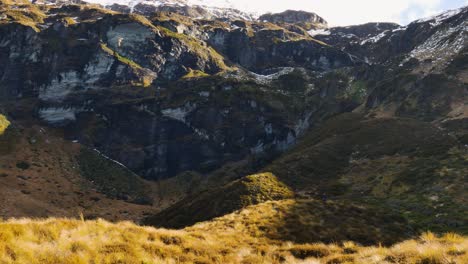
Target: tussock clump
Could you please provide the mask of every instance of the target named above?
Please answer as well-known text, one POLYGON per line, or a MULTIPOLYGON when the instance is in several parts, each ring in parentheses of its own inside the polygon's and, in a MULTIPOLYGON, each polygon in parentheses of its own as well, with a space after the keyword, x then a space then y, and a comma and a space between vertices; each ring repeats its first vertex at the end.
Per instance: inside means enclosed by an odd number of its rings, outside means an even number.
POLYGON ((4 135, 3 134, 8 127, 9 127, 10 123, 6 117, 4 115, 0 114, 0 135, 4 135))

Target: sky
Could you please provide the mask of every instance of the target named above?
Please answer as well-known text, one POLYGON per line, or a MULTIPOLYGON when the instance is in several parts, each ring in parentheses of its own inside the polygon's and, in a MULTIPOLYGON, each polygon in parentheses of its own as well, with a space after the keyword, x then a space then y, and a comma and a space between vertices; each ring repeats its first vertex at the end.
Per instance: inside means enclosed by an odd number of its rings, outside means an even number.
MULTIPOLYGON (((230 4, 241 10, 259 13, 274 12, 279 12, 289 9, 311 11, 316 13, 326 19, 331 26, 339 26, 360 24, 368 22, 394 22, 405 25, 412 21, 439 13, 446 10, 453 9, 468 5, 468 0, 230 0, 230 4)), ((220 5, 227 0, 200 0, 220 5)))
MULTIPOLYGON (((189 2, 198 3, 202 3, 213 6, 225 7, 227 6, 236 8, 245 11, 260 14, 271 12, 280 12, 289 9, 310 11, 316 13, 328 21, 330 26, 340 26, 353 25, 371 22, 394 22, 405 25, 412 21, 439 13, 448 10, 457 8, 468 5, 468 0, 188 0, 189 2)), ((129 1, 137 2, 140 0, 87 0, 90 2, 122 2, 129 1)))

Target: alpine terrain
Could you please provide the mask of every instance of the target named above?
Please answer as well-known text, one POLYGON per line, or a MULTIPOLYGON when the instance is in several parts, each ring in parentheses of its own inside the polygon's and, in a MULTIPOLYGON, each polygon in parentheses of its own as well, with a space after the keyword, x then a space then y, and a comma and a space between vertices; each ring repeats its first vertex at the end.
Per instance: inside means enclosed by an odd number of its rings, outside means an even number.
POLYGON ((236 10, 226 0, 221 8, 204 1, 170 0, 129 0, 89 3, 79 0, 0 0, 0 263, 350 263, 468 263, 468 6, 402 25, 391 23, 374 23, 334 28, 319 14, 295 10, 260 15, 236 10))

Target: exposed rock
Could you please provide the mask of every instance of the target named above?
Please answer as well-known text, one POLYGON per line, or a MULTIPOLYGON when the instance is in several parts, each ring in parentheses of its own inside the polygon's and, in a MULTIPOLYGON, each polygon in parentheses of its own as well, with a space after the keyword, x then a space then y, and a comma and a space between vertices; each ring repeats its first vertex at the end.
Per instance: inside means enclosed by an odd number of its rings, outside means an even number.
POLYGON ((406 29, 387 23, 376 23, 344 28, 325 29, 326 21, 312 13, 290 11, 265 17, 276 24, 247 20, 205 20, 164 12, 149 15, 123 14, 85 5, 59 5, 48 8, 29 23, 10 19, 0 25, 0 93, 2 101, 29 100, 27 107, 8 106, 7 110, 19 116, 33 116, 53 126, 61 127, 69 138, 95 148, 140 175, 150 179, 168 178, 189 170, 204 173, 210 172, 229 162, 243 160, 251 157, 270 159, 293 147, 307 130, 329 117, 342 112, 363 111, 372 116, 388 115, 414 118, 427 121, 438 120, 463 111, 462 100, 466 98, 464 52, 466 45, 463 41, 466 10, 441 17, 412 23, 406 29), (440 57, 431 69, 424 48, 440 57))
POLYGON ((303 26, 307 30, 314 28, 326 28, 328 24, 326 20, 316 14, 311 12, 291 10, 288 10, 280 13, 270 14, 265 14, 259 17, 259 21, 265 21, 280 25, 286 23, 291 24, 295 24, 303 26))

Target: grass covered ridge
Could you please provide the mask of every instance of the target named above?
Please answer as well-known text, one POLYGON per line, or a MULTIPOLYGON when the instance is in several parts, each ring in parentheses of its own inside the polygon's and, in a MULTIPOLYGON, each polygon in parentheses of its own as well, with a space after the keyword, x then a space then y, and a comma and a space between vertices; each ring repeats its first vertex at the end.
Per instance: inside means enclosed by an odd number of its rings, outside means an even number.
MULTIPOLYGON (((243 221, 235 226, 226 225, 225 221, 237 218, 247 213, 240 212, 182 230, 171 230, 142 227, 129 222, 111 223, 103 220, 85 221, 66 219, 57 219, 37 220, 23 219, 0 222, 0 263, 26 263, 30 264, 67 263, 467 263, 468 238, 454 234, 438 236, 428 232, 417 238, 399 243, 390 247, 374 246, 362 246, 349 240, 330 244, 316 243, 300 244, 286 241, 274 240, 246 228, 243 221)), ((255 207, 245 210, 257 211, 255 207)))
POLYGON ((269 201, 293 198, 294 194, 292 190, 280 181, 272 173, 261 173, 259 174, 251 175, 241 178, 223 186, 190 196, 184 199, 156 215, 146 219, 145 223, 156 226, 162 226, 170 228, 180 228, 192 225, 198 222, 209 220, 230 213, 248 206, 257 204, 269 201))

